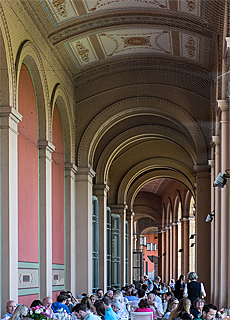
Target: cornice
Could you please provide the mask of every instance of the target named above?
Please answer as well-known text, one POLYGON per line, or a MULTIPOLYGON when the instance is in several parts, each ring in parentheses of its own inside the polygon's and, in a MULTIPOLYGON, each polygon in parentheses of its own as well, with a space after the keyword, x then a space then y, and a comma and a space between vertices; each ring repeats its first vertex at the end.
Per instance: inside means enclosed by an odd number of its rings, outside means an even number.
POLYGON ((208 23, 201 19, 190 16, 186 17, 178 12, 175 17, 175 12, 161 12, 154 10, 138 10, 138 15, 136 10, 130 8, 129 12, 122 10, 117 10, 114 12, 106 12, 88 15, 80 17, 73 22, 69 23, 50 34, 48 37, 51 41, 53 45, 55 45, 68 39, 81 36, 98 31, 105 28, 115 28, 129 25, 142 26, 147 26, 149 25, 159 27, 166 27, 172 29, 178 29, 187 31, 191 31, 196 34, 211 38, 213 35, 213 31, 208 24, 208 23))

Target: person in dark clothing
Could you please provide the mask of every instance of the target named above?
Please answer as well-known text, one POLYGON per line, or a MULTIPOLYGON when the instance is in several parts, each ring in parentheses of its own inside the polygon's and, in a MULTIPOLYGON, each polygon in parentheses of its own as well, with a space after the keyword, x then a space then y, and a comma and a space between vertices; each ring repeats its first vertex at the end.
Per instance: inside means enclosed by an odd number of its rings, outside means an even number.
POLYGON ((182 273, 177 281, 175 285, 174 296, 179 300, 183 298, 183 294, 185 286, 185 277, 182 273))
POLYGON ((195 300, 195 299, 199 297, 200 297, 204 298, 206 295, 203 283, 200 283, 196 281, 198 277, 196 273, 194 272, 190 272, 187 274, 187 278, 189 282, 185 287, 184 292, 184 296, 187 296, 190 300, 193 305, 195 300))
POLYGON ((198 319, 202 318, 202 312, 205 302, 203 298, 198 297, 194 302, 194 304, 191 308, 190 312, 194 317, 194 319, 198 319))

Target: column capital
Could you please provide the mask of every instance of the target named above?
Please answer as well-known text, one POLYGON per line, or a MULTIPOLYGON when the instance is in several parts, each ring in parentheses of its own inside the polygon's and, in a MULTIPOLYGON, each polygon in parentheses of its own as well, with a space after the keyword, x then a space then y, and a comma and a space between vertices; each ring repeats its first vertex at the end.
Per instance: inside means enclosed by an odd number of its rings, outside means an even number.
POLYGON ((192 219, 189 218, 191 217, 183 217, 179 220, 181 220, 181 222, 187 222, 192 219))
POLYGON ((96 173, 95 172, 91 167, 84 168, 80 167, 78 167, 77 174, 78 175, 83 175, 88 176, 92 178, 94 178, 96 173))
POLYGON ((134 210, 126 210, 126 216, 128 217, 132 217, 136 214, 132 211, 134 210))
POLYGON ((222 110, 222 112, 228 111, 229 109, 229 105, 228 100, 217 100, 218 107, 222 110))
POLYGON ((23 117, 14 107, 6 106, 1 106, 0 109, 0 117, 11 117, 13 121, 14 120, 17 123, 21 122, 23 117))
POLYGON ((97 191, 101 191, 108 192, 110 188, 109 187, 107 184, 96 184, 93 186, 93 190, 97 192, 97 191))
POLYGON ((208 160, 208 163, 210 167, 214 167, 215 163, 215 160, 208 160))
POLYGON ((55 151, 55 147, 50 141, 46 140, 40 140, 39 139, 38 144, 39 149, 45 149, 51 153, 55 151))
POLYGON ((65 162, 64 167, 66 171, 70 171, 74 173, 75 174, 76 174, 78 169, 76 165, 73 163, 66 163, 65 162))
POLYGON ((220 144, 220 136, 212 136, 213 143, 217 146, 221 145, 220 144))
POLYGON ((125 210, 129 207, 125 204, 121 204, 117 205, 111 205, 109 206, 111 209, 112 214, 113 212, 116 213, 120 214, 125 212, 125 210))

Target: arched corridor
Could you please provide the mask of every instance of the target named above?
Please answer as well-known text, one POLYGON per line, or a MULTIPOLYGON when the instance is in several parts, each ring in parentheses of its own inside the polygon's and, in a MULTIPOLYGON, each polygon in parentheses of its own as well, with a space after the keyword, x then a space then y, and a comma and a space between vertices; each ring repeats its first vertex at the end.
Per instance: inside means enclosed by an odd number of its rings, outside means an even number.
POLYGON ((55 299, 61 290, 71 290, 75 295, 94 292, 99 288, 106 290, 112 286, 116 288, 138 281, 145 274, 158 274, 166 282, 190 271, 196 271, 200 281, 205 284, 207 299, 218 306, 229 308, 230 290, 228 283, 230 272, 228 257, 230 253, 229 182, 222 188, 214 188, 213 183, 219 173, 229 169, 229 71, 230 59, 229 1, 225 0, 99 0, 16 0, 10 1, 0 0, 0 140, 1 154, 0 159, 1 253, 0 281, 1 311, 4 312, 6 301, 12 299, 20 303, 30 304, 32 300, 49 296, 55 299), (207 214, 211 214, 212 222, 206 222, 207 214))

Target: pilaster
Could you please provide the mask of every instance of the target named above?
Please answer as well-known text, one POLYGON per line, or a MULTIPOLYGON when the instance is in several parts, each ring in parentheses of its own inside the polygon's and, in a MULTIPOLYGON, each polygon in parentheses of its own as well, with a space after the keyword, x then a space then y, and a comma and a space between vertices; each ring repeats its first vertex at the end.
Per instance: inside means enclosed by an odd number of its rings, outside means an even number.
POLYGON ((196 270, 199 277, 199 281, 204 283, 207 295, 207 299, 209 302, 210 284, 210 280, 211 276, 210 272, 210 268, 204 268, 205 265, 210 266, 211 264, 211 249, 210 245, 211 241, 211 224, 206 222, 206 218, 208 213, 210 213, 211 205, 210 176, 210 165, 195 165, 194 170, 196 174, 197 191, 196 200, 196 270))
POLYGON ((18 123, 22 120, 22 116, 12 107, 0 107, 0 142, 1 150, 0 159, 1 193, 1 199, 0 203, 1 207, 1 261, 5 261, 1 265, 1 300, 2 310, 5 310, 6 301, 12 299, 18 302, 18 141, 17 137, 18 133, 18 123))
POLYGON ((92 168, 78 168, 76 176, 76 239, 76 250, 77 254, 76 269, 76 283, 77 293, 88 292, 92 292, 92 186, 93 182, 92 181, 95 174, 92 168))
POLYGON ((75 229, 76 231, 75 202, 75 194, 76 190, 75 189, 77 169, 76 165, 72 163, 65 163, 65 223, 66 233, 65 231, 66 237, 66 248, 65 253, 66 251, 65 263, 66 279, 65 283, 67 288, 72 292, 77 292, 76 283, 76 236, 75 229))
POLYGON ((52 298, 52 153, 55 149, 54 145, 49 141, 38 141, 39 155, 39 206, 40 228, 40 294, 42 297, 51 296, 52 298))
POLYGON ((182 255, 182 272, 183 274, 187 274, 189 271, 189 218, 187 217, 183 217, 181 220, 182 238, 182 246, 183 250, 182 255))
POLYGON ((129 284, 133 283, 133 222, 134 212, 130 211, 127 211, 126 214, 126 219, 128 223, 129 237, 129 254, 128 258, 129 262, 129 271, 128 280, 129 284))
POLYGON ((99 287, 101 288, 105 291, 107 291, 107 194, 109 190, 109 187, 105 184, 101 184, 103 185, 94 185, 93 189, 94 191, 94 195, 97 196, 99 204, 99 268, 100 272, 99 277, 99 287))
POLYGON ((178 277, 178 224, 177 222, 173 222, 172 225, 172 259, 173 275, 173 279, 177 279, 178 277))
POLYGON ((125 242, 126 224, 126 212, 127 206, 125 205, 111 205, 110 207, 112 212, 120 215, 121 231, 121 287, 125 286, 126 272, 125 264, 126 252, 125 247, 126 249, 125 242))

